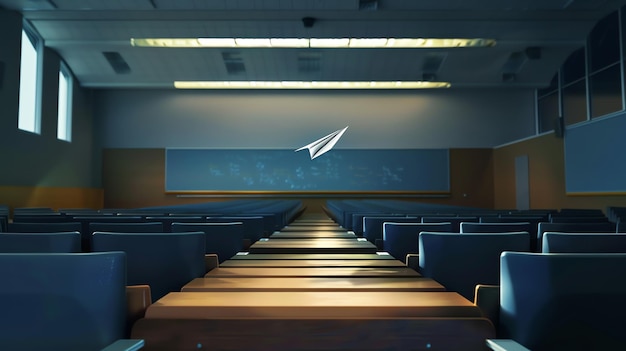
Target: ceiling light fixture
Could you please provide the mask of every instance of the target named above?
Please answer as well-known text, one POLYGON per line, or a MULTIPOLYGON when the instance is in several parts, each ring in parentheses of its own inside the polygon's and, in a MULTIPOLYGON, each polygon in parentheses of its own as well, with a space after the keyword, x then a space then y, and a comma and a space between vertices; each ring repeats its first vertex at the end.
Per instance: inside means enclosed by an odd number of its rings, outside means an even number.
POLYGON ((178 89, 421 89, 448 88, 452 85, 448 82, 420 81, 347 81, 342 82, 338 81, 241 81, 175 81, 174 86, 178 89))
POLYGON ((131 46, 143 47, 190 48, 230 48, 234 47, 241 48, 309 48, 449 48, 472 47, 488 47, 496 45, 495 39, 469 38, 309 38, 183 38, 131 38, 131 46))

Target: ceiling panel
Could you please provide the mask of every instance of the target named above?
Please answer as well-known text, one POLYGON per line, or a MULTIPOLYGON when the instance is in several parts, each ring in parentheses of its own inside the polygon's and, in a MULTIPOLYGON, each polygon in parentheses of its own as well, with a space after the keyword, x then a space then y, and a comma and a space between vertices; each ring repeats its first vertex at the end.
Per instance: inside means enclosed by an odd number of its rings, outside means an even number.
POLYGON ((171 87, 176 80, 419 80, 426 73, 434 74, 437 79, 450 81, 455 86, 541 87, 548 83, 555 71, 571 52, 584 45, 588 33, 598 19, 626 4, 626 0, 443 0, 434 1, 402 0, 380 0, 360 11, 358 0, 36 0, 0 0, 0 6, 22 12, 44 39, 45 45, 57 51, 70 67, 81 84, 92 87, 171 87), (239 49, 237 55, 240 62, 230 63, 246 69, 229 75, 224 57, 225 49, 173 49, 132 47, 129 39, 134 37, 303 37, 480 37, 497 39, 497 46, 488 48, 452 49, 323 49, 239 49), (128 74, 116 74, 105 58, 103 52, 119 53, 131 68, 128 74), (529 60, 523 53, 529 47, 540 48, 541 59, 529 60), (504 83, 501 76, 507 69, 515 71, 516 80, 504 83), (306 16, 315 17, 313 27, 304 27, 302 19, 306 16), (519 62, 512 69, 511 57, 520 57, 519 62), (442 58, 439 65, 430 66, 436 57, 442 58))

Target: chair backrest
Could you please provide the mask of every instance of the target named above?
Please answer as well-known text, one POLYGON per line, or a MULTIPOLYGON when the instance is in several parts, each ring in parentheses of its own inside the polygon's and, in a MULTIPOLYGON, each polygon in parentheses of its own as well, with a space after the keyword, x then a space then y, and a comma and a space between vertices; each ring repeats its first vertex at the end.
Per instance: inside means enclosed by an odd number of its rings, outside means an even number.
POLYGON ((448 216, 444 217, 432 217, 422 217, 422 223, 442 223, 446 222, 451 224, 451 228, 450 232, 460 233, 460 223, 465 222, 478 222, 480 217, 464 216, 460 216, 452 217, 448 216))
POLYGON ((150 222, 158 222, 162 223, 164 232, 172 232, 171 227, 172 223, 176 222, 178 223, 183 222, 188 223, 186 222, 193 223, 202 223, 206 221, 206 217, 198 215, 199 216, 162 216, 146 217, 146 220, 150 222))
POLYGON ((460 226, 460 233, 493 233, 516 232, 524 232, 533 233, 530 237, 530 251, 536 252, 538 246, 536 238, 534 234, 537 229, 537 225, 529 222, 515 222, 507 223, 509 222, 499 223, 469 223, 463 222, 460 226))
POLYGON ((0 253, 76 253, 81 252, 81 234, 76 231, 72 232, 38 233, 0 233, 0 253))
POLYGON ((100 350, 117 340, 126 337, 126 264, 124 252, 109 252, 104 253, 34 254, 29 253, 17 254, 0 254, 0 275, 3 279, 0 288, 0 350, 76 350, 93 351, 100 350))
POLYGON ((505 252, 501 257, 499 337, 511 338, 533 351, 554 350, 626 350, 626 321, 623 317, 626 312, 626 280, 622 278, 626 270, 626 254, 550 254, 505 252))
MULTIPOLYGON (((360 212, 358 213, 353 213, 352 215, 351 228, 345 227, 345 229, 351 230, 358 236, 363 236, 364 230, 363 218, 366 217, 406 217, 405 215, 399 214, 393 214, 381 212, 360 212)), ((418 222, 422 219, 415 216, 410 217, 415 217, 417 222, 418 222)))
POLYGON ((228 222, 226 223, 172 223, 172 232, 178 233, 183 232, 203 232, 205 235, 205 243, 204 252, 207 253, 217 254, 220 263, 225 261, 234 256, 244 248, 244 228, 242 222, 228 222))
POLYGON ((127 279, 129 285, 141 285, 146 284, 150 286, 153 302, 170 292, 179 291, 183 285, 196 278, 204 276, 205 270, 204 252, 205 242, 205 234, 201 232, 181 233, 123 233, 95 232, 92 239, 93 251, 99 252, 106 251, 125 251, 127 258, 127 279))
POLYGON ((421 275, 434 279, 451 291, 456 291, 473 302, 475 287, 478 284, 497 285, 500 277, 500 256, 503 251, 530 251, 530 234, 526 232, 508 233, 481 233, 469 234, 447 233, 432 233, 424 232, 419 235, 419 267, 421 275))
POLYGON ((606 233, 566 233, 546 232, 543 234, 542 253, 626 253, 626 234, 606 233))
POLYGON ((163 232, 163 224, 160 222, 137 222, 125 223, 103 222, 93 222, 89 224, 89 233, 91 234, 98 231, 101 232, 116 232, 139 233, 156 233, 163 232))
POLYGON ((14 222, 8 224, 8 232, 19 233, 39 233, 62 232, 68 232, 75 231, 80 232, 82 231, 82 227, 80 222, 51 222, 47 223, 43 222, 14 222))
POLYGON ((608 222, 592 223, 555 223, 541 222, 538 224, 537 235, 537 252, 541 252, 542 249, 543 233, 548 232, 582 233, 601 232, 615 232, 615 229, 612 223, 608 222))
POLYGON ((605 222, 609 222, 608 218, 604 216, 592 217, 583 216, 579 217, 580 216, 553 216, 549 219, 551 223, 592 223, 605 222))
POLYGON ((420 232, 453 232, 451 223, 398 223, 390 221, 383 223, 383 249, 400 261, 405 262, 407 254, 412 253, 418 253, 418 239, 420 232))
POLYGON ((421 219, 413 216, 409 217, 393 216, 382 216, 376 217, 365 216, 363 219, 363 236, 369 241, 375 244, 377 240, 383 240, 383 222, 406 223, 421 223, 421 219))
POLYGON ((212 223, 239 222, 241 222, 243 226, 243 234, 245 239, 249 239, 252 244, 257 241, 263 237, 265 232, 264 223, 264 218, 261 216, 217 216, 215 217, 208 217, 205 222, 212 223))

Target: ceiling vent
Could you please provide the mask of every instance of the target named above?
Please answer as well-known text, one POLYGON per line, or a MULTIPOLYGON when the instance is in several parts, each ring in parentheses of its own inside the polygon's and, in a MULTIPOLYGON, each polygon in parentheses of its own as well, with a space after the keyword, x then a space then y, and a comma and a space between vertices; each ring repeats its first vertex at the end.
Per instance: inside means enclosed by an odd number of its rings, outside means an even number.
POLYGON ((119 52, 102 52, 105 58, 108 62, 114 71, 118 74, 129 74, 131 71, 130 67, 128 64, 120 54, 119 52))
POLYGON ((237 52, 222 52, 222 58, 226 68, 227 73, 230 75, 236 75, 245 74, 246 70, 244 62, 242 56, 241 58, 241 53, 237 52))
POLYGON ((378 0, 359 0, 359 10, 364 11, 376 11, 378 8, 378 0))
POLYGON ((297 60, 298 64, 298 72, 303 73, 315 73, 320 72, 321 68, 321 54, 318 52, 301 52, 298 56, 297 60))
POLYGON ((429 53, 424 56, 422 67, 422 73, 433 74, 439 71, 447 55, 446 53, 429 53))

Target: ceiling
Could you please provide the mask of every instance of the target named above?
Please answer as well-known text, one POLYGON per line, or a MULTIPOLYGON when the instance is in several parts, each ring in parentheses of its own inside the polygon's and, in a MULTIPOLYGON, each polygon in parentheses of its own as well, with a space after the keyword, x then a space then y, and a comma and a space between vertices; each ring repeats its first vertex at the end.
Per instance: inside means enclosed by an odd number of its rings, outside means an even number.
POLYGON ((422 80, 425 74, 439 81, 450 81, 453 87, 539 87, 547 85, 555 72, 569 54, 584 45, 586 37, 596 21, 625 4, 626 0, 367 0, 24 0, 0 0, 0 6, 23 13, 44 39, 45 45, 58 52, 83 86, 99 88, 173 88, 174 80, 215 80, 342 81, 346 80, 373 81, 422 80), (183 37, 273 37, 287 38, 380 37, 490 38, 497 40, 497 46, 485 48, 419 49, 298 49, 143 48, 130 46, 132 37, 178 38, 183 37), (131 69, 116 73, 104 52, 118 53, 131 69), (303 17, 315 17, 313 27, 304 27, 303 17))

